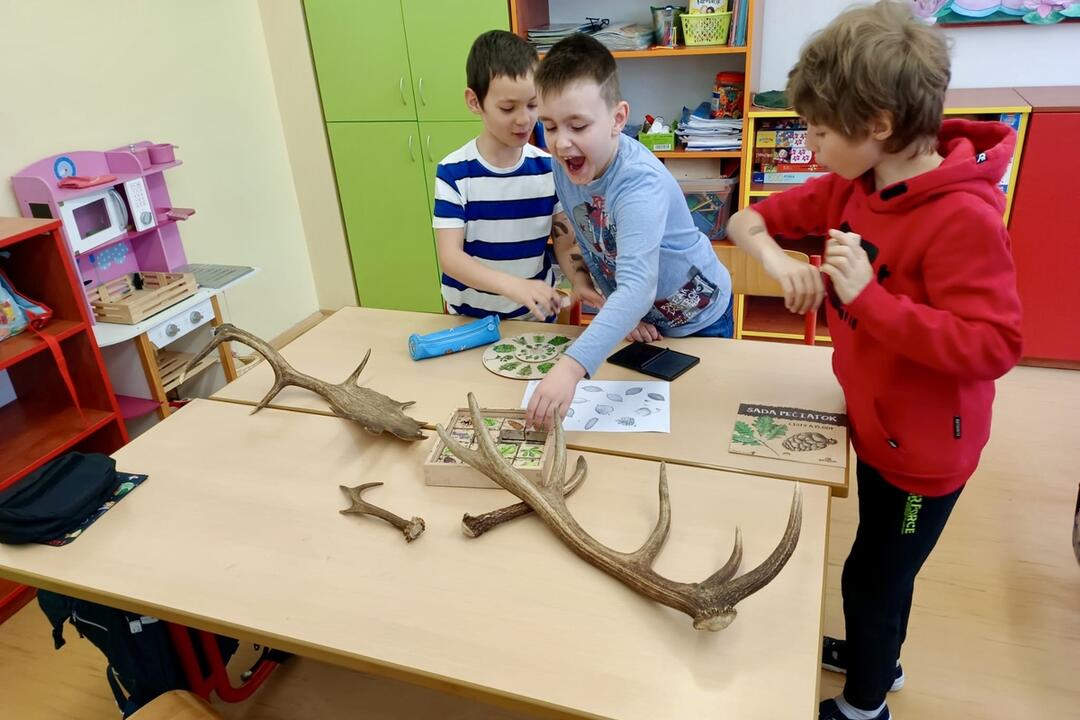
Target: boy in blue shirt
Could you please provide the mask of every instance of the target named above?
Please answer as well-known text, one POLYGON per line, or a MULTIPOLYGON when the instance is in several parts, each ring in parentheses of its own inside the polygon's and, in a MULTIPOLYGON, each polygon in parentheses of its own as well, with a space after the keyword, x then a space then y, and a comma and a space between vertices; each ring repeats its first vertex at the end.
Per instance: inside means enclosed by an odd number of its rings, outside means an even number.
MULTIPOLYGON (((578 34, 558 42, 539 65, 535 81, 540 97, 540 117, 555 162, 555 184, 560 202, 570 216, 581 260, 604 298, 596 317, 535 390, 526 412, 529 424, 550 426, 555 408, 564 418, 579 380, 592 374, 622 339, 651 342, 663 336, 732 336, 731 283, 727 270, 718 260, 708 238, 696 228, 676 180, 649 150, 622 132, 629 116, 629 104, 621 98, 615 61, 610 52, 594 38, 578 34)), ((565 238, 557 224, 554 233, 557 248, 565 238)))
MULTIPOLYGON (((538 61, 536 50, 523 39, 507 31, 492 30, 476 38, 467 59, 466 105, 483 120, 483 133, 439 162, 436 175, 433 226, 436 230, 438 254, 442 273, 442 294, 450 313, 479 317, 496 314, 503 318, 549 320, 558 314, 562 297, 554 288, 554 275, 546 245, 554 222, 565 227, 566 221, 555 193, 550 155, 527 142, 536 124, 537 102, 532 73, 538 61)), ((575 272, 566 247, 555 249, 561 268, 569 277, 575 272)), ((584 288, 583 278, 578 278, 574 286, 584 288)))

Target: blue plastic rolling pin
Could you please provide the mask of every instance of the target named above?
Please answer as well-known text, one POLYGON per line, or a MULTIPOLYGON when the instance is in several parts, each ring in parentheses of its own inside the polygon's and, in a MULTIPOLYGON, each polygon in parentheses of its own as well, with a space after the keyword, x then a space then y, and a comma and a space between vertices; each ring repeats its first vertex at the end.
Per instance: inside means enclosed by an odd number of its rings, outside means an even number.
POLYGON ((500 318, 496 315, 491 315, 461 326, 438 331, 426 335, 412 334, 409 338, 409 353, 413 360, 418 360, 445 355, 496 342, 500 339, 500 318))

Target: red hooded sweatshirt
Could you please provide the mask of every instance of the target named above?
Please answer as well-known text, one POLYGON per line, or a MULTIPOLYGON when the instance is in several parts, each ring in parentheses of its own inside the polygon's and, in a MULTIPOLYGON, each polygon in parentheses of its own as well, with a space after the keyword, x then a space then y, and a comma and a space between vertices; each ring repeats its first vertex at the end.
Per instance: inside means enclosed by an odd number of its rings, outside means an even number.
POLYGON ((998 185, 1013 155, 1015 135, 1011 128, 996 122, 946 120, 939 135, 939 151, 945 159, 938 168, 875 192, 872 171, 853 182, 832 174, 769 198, 752 207, 764 217, 769 233, 785 237, 825 236, 829 228, 858 233, 876 274, 867 287, 848 305, 841 304, 827 279, 826 318, 834 346, 833 369, 845 393, 854 447, 860 459, 879 470, 889 482, 913 494, 944 496, 962 486, 973 473, 990 432, 994 381, 1015 365, 1021 353, 1021 313, 1008 234, 1003 222, 1004 197, 998 185))

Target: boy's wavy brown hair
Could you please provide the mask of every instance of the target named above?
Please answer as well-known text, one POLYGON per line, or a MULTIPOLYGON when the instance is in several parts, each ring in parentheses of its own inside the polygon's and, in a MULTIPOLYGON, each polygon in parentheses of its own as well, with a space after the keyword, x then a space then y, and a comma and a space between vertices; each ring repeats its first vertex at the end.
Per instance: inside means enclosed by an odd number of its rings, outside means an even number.
POLYGON ((787 94, 797 112, 811 124, 822 125, 853 139, 863 139, 869 134, 871 123, 883 112, 891 115, 893 130, 882 146, 885 152, 896 153, 910 146, 916 154, 935 149, 942 118, 945 93, 951 77, 948 42, 940 30, 917 19, 907 4, 896 0, 882 0, 872 5, 856 6, 845 11, 810 39, 802 49, 799 60, 789 73, 787 94))

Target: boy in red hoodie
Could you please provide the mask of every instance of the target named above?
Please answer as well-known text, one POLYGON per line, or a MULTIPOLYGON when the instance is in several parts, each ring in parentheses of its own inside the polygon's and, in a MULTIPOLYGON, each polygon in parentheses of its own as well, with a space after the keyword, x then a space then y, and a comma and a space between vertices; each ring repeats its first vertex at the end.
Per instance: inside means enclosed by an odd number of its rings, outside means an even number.
POLYGON ((833 368, 845 394, 858 467, 859 526, 841 578, 847 640, 824 639, 823 665, 847 674, 843 695, 820 703, 821 720, 889 720, 885 693, 904 684, 898 657, 906 633, 915 577, 932 549, 989 436, 994 381, 1016 364, 1021 351, 1020 310, 999 182, 1013 154, 1015 133, 1002 123, 941 119, 950 74, 948 48, 940 31, 915 19, 905 3, 885 1, 847 10, 807 43, 789 77, 788 96, 807 124, 806 145, 831 173, 742 210, 732 218, 727 233, 784 286, 786 307, 796 313, 813 312, 824 298, 833 347, 833 368), (826 237, 822 271, 785 257, 774 238, 826 237))

